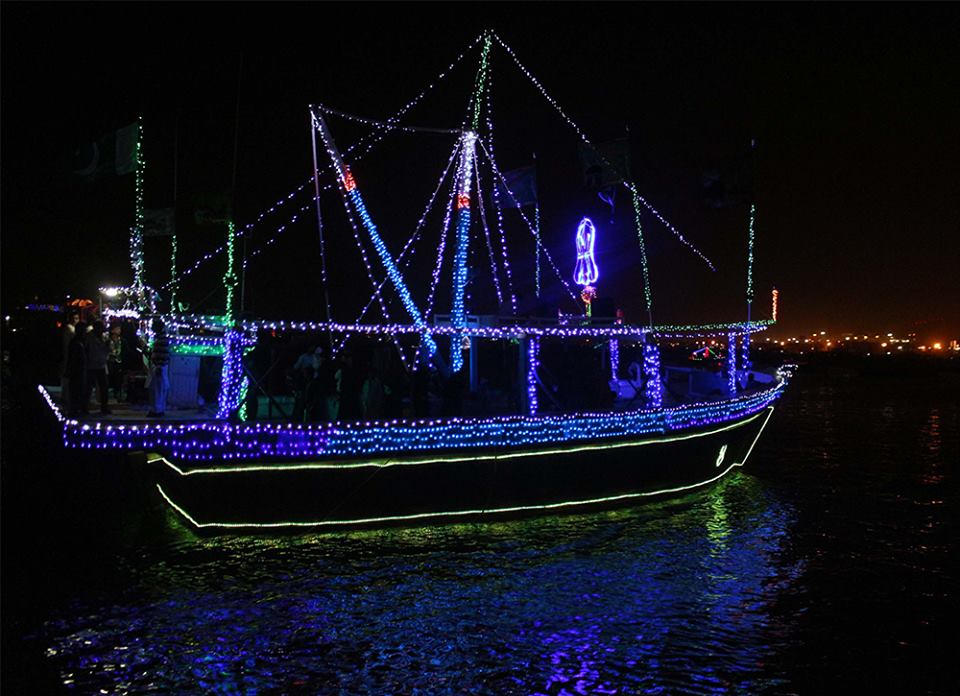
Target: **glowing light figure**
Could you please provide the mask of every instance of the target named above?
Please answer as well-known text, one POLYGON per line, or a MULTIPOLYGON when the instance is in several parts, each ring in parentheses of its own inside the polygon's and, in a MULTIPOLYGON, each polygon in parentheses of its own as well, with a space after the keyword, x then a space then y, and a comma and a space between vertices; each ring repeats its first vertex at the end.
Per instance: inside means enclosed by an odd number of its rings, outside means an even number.
POLYGON ((577 258, 574 276, 575 282, 581 286, 589 286, 596 282, 599 276, 598 268, 594 256, 594 250, 596 238, 596 229, 590 218, 584 217, 579 224, 575 238, 577 251, 577 258))

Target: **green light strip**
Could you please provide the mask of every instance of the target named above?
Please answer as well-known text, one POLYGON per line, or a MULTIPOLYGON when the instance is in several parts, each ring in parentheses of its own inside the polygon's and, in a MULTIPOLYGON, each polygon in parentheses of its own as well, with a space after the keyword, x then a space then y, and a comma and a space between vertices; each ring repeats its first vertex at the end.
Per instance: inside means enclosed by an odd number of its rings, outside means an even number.
POLYGON ((182 476, 198 474, 225 474, 264 471, 295 471, 329 469, 349 469, 369 467, 382 468, 431 464, 483 461, 499 461, 512 459, 625 448, 667 443, 703 437, 741 427, 762 416, 763 412, 758 412, 745 420, 710 431, 680 436, 596 445, 586 445, 578 447, 538 451, 519 452, 503 454, 447 457, 415 460, 396 460, 386 459, 343 464, 314 462, 284 465, 257 465, 237 467, 221 467, 184 470, 160 455, 158 459, 182 476))
POLYGON ((520 506, 482 510, 448 511, 368 518, 353 520, 328 520, 312 522, 240 523, 203 523, 196 520, 180 506, 176 504, 157 483, 157 489, 168 504, 189 522, 198 528, 219 528, 226 529, 249 528, 274 529, 289 527, 299 528, 316 527, 339 527, 343 526, 405 521, 444 517, 463 517, 481 514, 496 514, 538 510, 553 510, 565 508, 649 497, 692 490, 715 482, 727 475, 733 468, 744 466, 772 415, 774 407, 769 405, 767 417, 765 420, 742 462, 732 464, 720 474, 699 483, 647 492, 633 493, 584 500, 538 505, 520 506))
POLYGON ((212 346, 208 345, 196 345, 182 344, 173 347, 171 350, 172 354, 194 356, 222 356, 224 351, 223 346, 219 345, 212 346))

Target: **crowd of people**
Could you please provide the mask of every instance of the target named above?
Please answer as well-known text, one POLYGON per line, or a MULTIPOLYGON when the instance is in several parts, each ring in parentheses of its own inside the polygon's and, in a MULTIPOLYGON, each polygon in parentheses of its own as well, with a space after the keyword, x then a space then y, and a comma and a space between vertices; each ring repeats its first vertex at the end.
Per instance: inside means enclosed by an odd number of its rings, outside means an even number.
POLYGON ((149 418, 163 416, 169 382, 167 371, 169 363, 169 347, 162 322, 156 319, 153 325, 154 339, 151 350, 138 333, 135 322, 115 323, 107 327, 102 320, 81 321, 80 311, 70 311, 62 327, 61 404, 69 418, 80 418, 90 414, 91 400, 95 390, 100 414, 111 415, 110 401, 135 403, 150 400, 149 418))

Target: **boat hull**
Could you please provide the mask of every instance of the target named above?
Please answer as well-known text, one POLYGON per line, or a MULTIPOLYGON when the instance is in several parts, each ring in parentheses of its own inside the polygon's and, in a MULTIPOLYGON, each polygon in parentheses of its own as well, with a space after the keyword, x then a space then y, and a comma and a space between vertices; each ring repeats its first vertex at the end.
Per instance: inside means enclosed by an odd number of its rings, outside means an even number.
POLYGON ((635 436, 587 442, 558 442, 537 448, 507 451, 431 453, 375 460, 353 459, 266 463, 185 468, 159 454, 149 457, 158 470, 158 491, 191 526, 209 531, 294 528, 340 528, 512 517, 553 511, 560 512, 630 504, 660 496, 674 495, 712 484, 747 461, 774 409, 772 405, 724 424, 662 435, 635 436))

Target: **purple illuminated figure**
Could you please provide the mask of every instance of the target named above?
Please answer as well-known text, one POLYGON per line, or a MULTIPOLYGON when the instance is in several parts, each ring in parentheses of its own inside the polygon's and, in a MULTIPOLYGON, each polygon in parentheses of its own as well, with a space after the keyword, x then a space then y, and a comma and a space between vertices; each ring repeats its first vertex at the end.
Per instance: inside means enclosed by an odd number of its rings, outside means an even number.
POLYGON ((584 217, 579 224, 576 235, 577 258, 574 277, 576 283, 581 286, 591 285, 597 281, 599 273, 594 257, 594 249, 596 237, 596 228, 589 218, 584 217))

